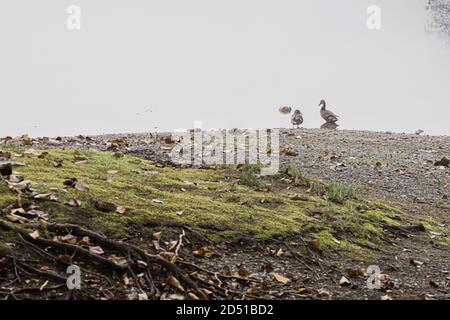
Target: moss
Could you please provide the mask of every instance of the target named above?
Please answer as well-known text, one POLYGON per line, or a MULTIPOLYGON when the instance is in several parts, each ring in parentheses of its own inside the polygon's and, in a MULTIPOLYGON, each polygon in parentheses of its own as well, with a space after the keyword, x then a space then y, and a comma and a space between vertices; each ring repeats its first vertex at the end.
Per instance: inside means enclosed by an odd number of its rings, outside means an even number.
POLYGON ((397 208, 396 208, 385 202, 377 200, 372 200, 374 201, 370 201, 370 204, 376 208, 380 209, 381 210, 401 215, 404 214, 402 211, 397 208))
MULTIPOLYGON (((242 166, 238 168, 222 167, 207 169, 158 168, 148 161, 126 155, 117 159, 112 153, 89 150, 48 150, 48 155, 42 159, 26 155, 15 160, 25 162, 28 166, 16 168, 17 173, 32 181, 32 187, 41 192, 52 192, 59 197, 59 202, 37 201, 41 209, 49 213, 52 221, 77 223, 116 237, 126 236, 132 227, 139 232, 151 234, 154 229, 178 232, 180 226, 187 225, 214 240, 231 240, 242 235, 264 240, 279 235, 286 237, 307 233, 308 238, 318 238, 327 249, 340 249, 357 253, 362 250, 356 243, 379 243, 383 231, 382 224, 396 224, 391 215, 397 210, 386 205, 382 207, 379 203, 372 204, 359 199, 350 199, 351 193, 346 191, 336 196, 346 200, 339 204, 328 192, 341 192, 345 187, 328 185, 322 181, 300 176, 300 185, 289 184, 289 189, 283 177, 257 177, 255 172, 259 166, 242 166), (114 212, 105 213, 94 208, 95 201, 111 203, 128 209, 126 215, 114 212), (64 185, 65 180, 73 177, 88 183, 91 190, 83 192, 64 185), (70 199, 81 200, 81 207, 74 208, 63 204, 70 199), (89 158, 87 162, 79 164, 73 163, 76 155, 83 155, 89 158), (254 188, 261 184, 272 185, 271 190, 259 191, 254 188), (63 167, 56 168, 53 162, 58 159, 63 161, 63 167), (240 176, 242 185, 235 183, 240 176)), ((17 202, 17 195, 9 191, 6 183, 0 180, 0 207, 17 202)), ((23 150, 15 149, 13 153, 23 153, 23 150)), ((291 170, 290 175, 298 175, 291 170)))
MULTIPOLYGON (((112 153, 92 151, 49 150, 49 155, 44 160, 26 156, 19 159, 28 165, 16 169, 17 173, 34 182, 32 186, 40 192, 67 188, 67 192, 53 191, 59 198, 59 202, 39 201, 41 208, 49 212, 55 221, 74 222, 92 226, 121 235, 127 233, 127 223, 145 224, 153 221, 176 222, 180 224, 187 224, 201 231, 205 231, 199 225, 208 225, 210 230, 225 230, 217 232, 224 237, 231 233, 254 234, 261 238, 267 238, 277 234, 293 234, 298 228, 298 224, 295 220, 302 212, 276 212, 273 208, 282 206, 284 201, 276 195, 264 197, 247 186, 234 186, 224 179, 225 171, 220 169, 215 170, 159 168, 146 161, 128 155, 116 160, 112 153), (129 209, 127 214, 99 212, 92 204, 96 201, 108 202, 129 209), (64 181, 72 176, 89 184, 90 188, 89 192, 81 192, 64 186, 64 181), (258 203, 262 206, 247 207, 235 202, 225 201, 224 193, 216 190, 232 190, 236 196, 250 203, 258 203), (70 199, 78 199, 82 203, 80 208, 73 208, 62 204, 70 199), (89 160, 81 165, 73 162, 74 156, 80 154, 87 156, 89 160), (62 167, 56 169, 52 163, 57 159, 64 160, 62 167), (265 206, 260 203, 263 197, 269 205, 265 206), (181 217, 175 213, 183 211, 181 217)), ((14 200, 16 196, 10 192, 6 192, 5 204, 14 200)))

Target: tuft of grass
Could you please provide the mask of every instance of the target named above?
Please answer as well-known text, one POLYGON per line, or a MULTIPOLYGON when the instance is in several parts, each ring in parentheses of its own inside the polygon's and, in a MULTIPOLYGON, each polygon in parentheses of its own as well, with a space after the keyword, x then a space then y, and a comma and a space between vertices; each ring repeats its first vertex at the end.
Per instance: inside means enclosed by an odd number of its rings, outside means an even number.
POLYGON ((244 170, 240 175, 240 184, 250 187, 260 187, 262 183, 260 177, 259 177, 253 172, 249 170, 244 170))
POLYGON ((356 199, 356 193, 354 189, 347 186, 341 183, 337 182, 332 182, 328 187, 326 194, 326 198, 330 201, 341 204, 343 204, 346 200, 351 199, 356 199))
POLYGON ((302 175, 300 170, 298 167, 291 164, 289 164, 285 169, 284 171, 289 177, 294 178, 301 179, 302 177, 302 175))

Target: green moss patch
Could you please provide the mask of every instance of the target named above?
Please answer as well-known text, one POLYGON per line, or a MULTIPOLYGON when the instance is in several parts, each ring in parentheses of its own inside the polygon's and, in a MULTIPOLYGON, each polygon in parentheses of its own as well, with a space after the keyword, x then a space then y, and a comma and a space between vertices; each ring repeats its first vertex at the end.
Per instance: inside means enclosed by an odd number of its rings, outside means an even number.
MULTIPOLYGON (((127 155, 119 157, 112 153, 87 150, 47 150, 48 154, 41 158, 26 153, 14 160, 24 162, 28 166, 15 168, 15 173, 32 182, 32 187, 42 193, 51 193, 58 197, 58 201, 35 200, 41 209, 51 214, 51 221, 72 222, 119 237, 129 234, 131 228, 150 233, 155 229, 171 229, 186 225, 216 240, 222 239, 229 240, 242 235, 264 240, 279 235, 289 237, 301 234, 311 239, 320 239, 324 248, 338 248, 348 251, 360 251, 359 247, 353 243, 379 243, 383 224, 396 224, 391 215, 399 213, 395 209, 379 203, 373 204, 355 197, 354 191, 340 184, 329 186, 320 181, 301 177, 303 183, 293 185, 281 176, 263 178, 248 169, 226 168, 202 169, 159 168, 148 161, 127 155), (90 190, 84 191, 64 184, 69 178, 75 178, 90 190), (98 203, 112 204, 123 210, 98 210, 98 203), (72 200, 80 200, 82 205, 75 208, 64 204, 72 200), (62 166, 54 166, 62 161, 62 166)), ((0 184, 0 207, 4 208, 9 204, 17 203, 17 194, 10 191, 3 180, 0 184)), ((286 177, 300 177, 300 173, 291 168, 286 177)), ((10 148, 13 153, 24 153, 24 150, 10 148)))

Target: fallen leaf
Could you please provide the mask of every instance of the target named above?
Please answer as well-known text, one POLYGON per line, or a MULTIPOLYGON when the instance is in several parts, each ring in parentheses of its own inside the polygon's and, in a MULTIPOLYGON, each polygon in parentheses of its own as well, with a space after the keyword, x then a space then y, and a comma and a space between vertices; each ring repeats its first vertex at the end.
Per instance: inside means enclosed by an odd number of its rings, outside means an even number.
POLYGON ((128 209, 124 207, 120 206, 116 208, 116 213, 123 214, 124 214, 128 213, 128 209))
POLYGON ((346 277, 342 276, 339 282, 340 285, 343 286, 347 286, 351 284, 349 280, 346 277))
POLYGON ((450 160, 448 158, 444 157, 440 160, 435 162, 434 165, 436 166, 440 166, 449 167, 450 163, 450 160))
POLYGON ((317 251, 322 251, 321 247, 321 243, 319 239, 313 239, 315 240, 311 240, 309 243, 312 248, 317 251))
POLYGON ((36 230, 31 233, 28 234, 34 239, 36 239, 40 237, 40 235, 38 231, 39 230, 36 230))
POLYGON ((56 168, 59 168, 63 166, 63 161, 65 160, 59 159, 58 159, 53 162, 53 166, 56 168))
POLYGON ((238 271, 237 274, 239 277, 246 278, 250 276, 251 274, 250 272, 246 270, 243 266, 240 266, 238 271))
POLYGON ((81 246, 89 246, 90 244, 90 238, 86 236, 84 237, 77 243, 81 246))
POLYGON ((7 213, 6 218, 12 222, 24 223, 28 221, 28 219, 24 217, 18 215, 12 214, 8 214, 7 213))
POLYGON ((95 201, 94 203, 94 207, 98 210, 105 213, 112 212, 116 211, 116 207, 114 204, 107 202, 103 202, 95 201))
POLYGON ((435 287, 433 288, 438 288, 439 286, 439 284, 433 280, 430 280, 429 282, 430 286, 435 287))
POLYGON ((77 237, 74 236, 70 234, 68 234, 66 235, 61 237, 60 240, 71 244, 76 244, 77 242, 77 237))
POLYGON ((311 294, 315 291, 312 288, 308 287, 302 287, 296 290, 301 294, 311 294))
POLYGON ((279 282, 283 284, 286 284, 290 282, 291 280, 288 278, 280 274, 273 272, 271 272, 271 275, 279 282))
POLYGON ((99 246, 90 246, 89 248, 89 252, 93 254, 100 255, 104 254, 104 253, 103 249, 99 246))
POLYGON ((80 207, 81 205, 81 201, 76 199, 71 199, 67 201, 63 204, 70 206, 71 207, 80 207))
POLYGON ((77 180, 74 186, 76 190, 83 192, 89 191, 90 189, 90 188, 89 184, 83 181, 77 180))
POLYGON ((288 156, 298 156, 299 154, 300 153, 287 149, 282 149, 281 152, 281 154, 288 156))
POLYGON ((282 257, 284 254, 284 252, 281 247, 276 253, 275 255, 278 257, 282 257))
POLYGON ((180 294, 172 294, 168 296, 169 300, 185 300, 185 296, 180 294))
POLYGON ((167 278, 167 283, 173 287, 178 289, 179 290, 184 292, 185 290, 182 286, 178 279, 173 276, 169 276, 168 280, 167 278))
POLYGON ((188 293, 189 298, 193 300, 200 300, 200 298, 194 294, 192 293, 188 293))
POLYGON ((153 237, 159 241, 161 237, 162 233, 160 230, 159 232, 157 232, 153 233, 153 237))
POLYGON ((328 289, 322 288, 318 290, 318 295, 321 297, 330 297, 331 295, 330 291, 326 290, 328 289))
POLYGON ((148 296, 144 291, 143 293, 139 293, 138 296, 138 300, 149 300, 148 297, 148 296))
POLYGON ((84 162, 89 160, 89 158, 85 156, 81 155, 75 155, 74 157, 74 161, 75 163, 80 162, 84 162))
POLYGON ((424 262, 417 260, 412 259, 410 260, 410 264, 411 264, 418 268, 422 267, 424 264, 424 262))
POLYGON ((53 194, 49 193, 41 193, 43 194, 38 194, 33 197, 34 199, 38 199, 40 200, 50 198, 50 196, 53 194))
POLYGON ((207 247, 199 247, 201 248, 197 248, 192 251, 193 255, 199 257, 204 257, 209 258, 215 255, 214 254, 214 253, 210 251, 207 247))
POLYGON ((63 184, 70 187, 74 187, 76 183, 78 180, 79 179, 72 177, 74 178, 69 178, 64 181, 63 184))
POLYGON ((347 276, 351 278, 356 278, 362 276, 364 276, 364 271, 360 268, 356 267, 354 268, 348 267, 350 268, 346 268, 344 271, 347 276))

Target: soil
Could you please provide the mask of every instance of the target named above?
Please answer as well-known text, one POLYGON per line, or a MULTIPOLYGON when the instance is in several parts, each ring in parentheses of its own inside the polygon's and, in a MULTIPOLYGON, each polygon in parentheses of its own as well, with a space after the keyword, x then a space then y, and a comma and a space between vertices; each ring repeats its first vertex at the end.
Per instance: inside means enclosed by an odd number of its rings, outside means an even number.
MULTIPOLYGON (((189 242, 180 250, 180 261, 189 262, 196 266, 181 264, 184 270, 200 278, 199 283, 211 289, 210 297, 220 299, 236 299, 240 298, 257 299, 450 299, 450 252, 448 242, 437 241, 436 236, 427 232, 392 232, 387 235, 385 246, 371 249, 372 255, 365 259, 349 258, 338 252, 323 254, 306 248, 303 238, 285 239, 281 238, 262 243, 245 238, 237 239, 235 243, 225 243, 208 245, 215 254, 211 257, 194 257, 191 250, 206 240, 189 230, 185 236, 189 242), (366 269, 372 265, 378 266, 381 272, 381 289, 368 289, 366 269), (274 281, 274 273, 284 276, 280 281, 274 281), (350 272, 348 268, 356 271, 359 267, 363 272, 350 272), (219 271, 223 275, 213 275, 219 271)), ((434 165, 444 157, 450 158, 450 137, 340 130, 298 129, 280 131, 280 148, 295 151, 296 156, 281 155, 281 165, 294 165, 299 167, 304 175, 328 181, 339 181, 352 186, 369 198, 384 199, 393 202, 411 215, 429 216, 446 228, 450 219, 449 185, 450 167, 434 165)), ((91 148, 124 152, 170 166, 168 154, 173 144, 163 134, 158 137, 154 134, 128 134, 76 138, 56 140, 42 140, 34 144, 32 148, 91 148), (107 145, 108 140, 126 137, 129 147, 107 145)), ((151 243, 152 239, 133 233, 130 228, 130 236, 127 240, 138 244, 145 240, 151 243)), ((67 296, 57 291, 53 296, 30 292, 29 298, 63 298, 67 296)), ((105 294, 96 293, 95 298, 105 298, 105 294)), ((448 238, 447 234, 437 236, 448 238)))

